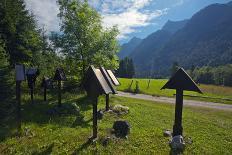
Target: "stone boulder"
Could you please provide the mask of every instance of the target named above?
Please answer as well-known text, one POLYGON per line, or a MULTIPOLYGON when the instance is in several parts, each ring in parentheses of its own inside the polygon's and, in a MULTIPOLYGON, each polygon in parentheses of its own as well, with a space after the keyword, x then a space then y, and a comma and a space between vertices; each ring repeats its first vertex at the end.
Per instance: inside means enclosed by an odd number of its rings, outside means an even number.
POLYGON ((114 106, 112 110, 114 113, 121 114, 125 114, 129 113, 129 107, 120 105, 121 104, 118 104, 114 106))
POLYGON ((169 143, 170 146, 173 151, 183 152, 183 151, 185 147, 185 143, 183 137, 181 135, 177 135, 176 137, 175 135, 169 143))
POLYGON ((126 137, 130 132, 130 128, 131 128, 130 124, 126 121, 125 121, 119 120, 121 121, 115 121, 113 125, 114 133, 116 137, 126 137))

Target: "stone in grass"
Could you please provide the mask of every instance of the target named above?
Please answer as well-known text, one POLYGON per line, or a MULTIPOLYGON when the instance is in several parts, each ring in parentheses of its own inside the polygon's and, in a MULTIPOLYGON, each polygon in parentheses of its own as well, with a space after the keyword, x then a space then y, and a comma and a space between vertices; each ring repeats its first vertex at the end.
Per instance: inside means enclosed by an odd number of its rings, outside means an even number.
POLYGON ((116 137, 123 137, 127 138, 127 136, 130 132, 130 128, 131 128, 130 124, 126 121, 118 120, 120 121, 115 121, 113 125, 114 133, 116 137))
POLYGON ((97 113, 97 117, 99 120, 103 119, 104 113, 102 110, 99 110, 97 113))
POLYGON ((109 137, 104 138, 102 142, 103 147, 104 146, 107 146, 110 142, 111 137, 107 136, 109 137))
POLYGON ((163 136, 166 137, 171 137, 172 135, 172 134, 171 130, 166 129, 165 131, 164 129, 163 136))
POLYGON ((127 114, 129 111, 129 107, 120 105, 121 104, 118 104, 114 106, 112 110, 114 112, 118 114, 127 114))
POLYGON ((182 136, 181 135, 177 135, 176 137, 175 135, 169 143, 170 147, 171 147, 172 151, 177 152, 183 152, 185 147, 185 143, 182 136))

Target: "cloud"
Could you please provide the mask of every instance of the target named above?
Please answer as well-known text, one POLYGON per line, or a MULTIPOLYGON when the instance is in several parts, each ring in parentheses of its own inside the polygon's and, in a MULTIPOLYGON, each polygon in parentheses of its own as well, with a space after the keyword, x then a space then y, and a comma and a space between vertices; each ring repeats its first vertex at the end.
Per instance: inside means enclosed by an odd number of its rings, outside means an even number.
MULTIPOLYGON (((98 12, 102 15, 103 19, 103 26, 106 28, 116 25, 118 26, 120 32, 119 39, 125 38, 131 33, 135 32, 137 28, 143 27, 154 24, 153 18, 154 19, 163 15, 167 13, 168 9, 167 8, 160 10, 156 10, 152 11, 146 8, 153 0, 89 0, 90 5, 95 8, 96 8, 98 12)), ((47 32, 54 31, 59 31, 59 18, 56 16, 59 12, 59 8, 55 0, 25 0, 27 8, 32 11, 38 21, 40 27, 44 26, 47 32)))
POLYGON ((57 4, 56 1, 57 0, 25 0, 27 9, 31 11, 32 11, 36 18, 40 27, 44 27, 47 31, 47 32, 54 31, 59 31, 59 19, 57 16, 58 12, 59 14, 59 9, 57 4))
POLYGON ((153 24, 152 20, 163 15, 167 13, 168 9, 168 8, 163 9, 161 10, 157 10, 151 11, 144 9, 146 6, 150 4, 151 0, 142 0, 126 1, 122 1, 120 0, 116 2, 112 1, 108 3, 106 2, 102 4, 102 6, 107 9, 102 9, 103 22, 103 26, 107 28, 116 25, 118 26, 120 33, 121 34, 117 37, 120 39, 127 38, 128 34, 132 33, 136 31, 136 28, 148 26, 148 25, 153 24), (116 13, 113 13, 112 10, 115 10, 116 13))

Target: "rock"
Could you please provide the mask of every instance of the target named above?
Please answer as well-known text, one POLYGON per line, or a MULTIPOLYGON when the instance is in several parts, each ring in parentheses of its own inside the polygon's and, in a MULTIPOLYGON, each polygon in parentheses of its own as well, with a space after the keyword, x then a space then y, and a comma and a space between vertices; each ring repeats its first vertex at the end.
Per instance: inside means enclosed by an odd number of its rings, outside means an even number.
POLYGON ((125 137, 129 134, 130 130, 130 128, 131 128, 129 123, 126 121, 115 121, 113 126, 114 132, 116 137, 125 137))
POLYGON ((166 137, 171 137, 172 136, 172 132, 170 130, 166 130, 163 132, 163 136, 166 137))
POLYGON ((170 142, 169 144, 172 150, 177 151, 183 152, 183 151, 185 147, 185 143, 182 136, 180 135, 176 135, 178 136, 174 136, 170 142))
POLYGON ((189 137, 185 139, 186 144, 192 144, 193 142, 192 138, 190 137, 189 137))
POLYGON ((110 142, 110 138, 111 139, 109 136, 105 138, 102 143, 103 146, 107 146, 110 142))
POLYGON ((100 121, 103 117, 104 115, 104 112, 101 110, 100 109, 97 113, 97 117, 100 121))
POLYGON ((118 114, 127 114, 129 111, 129 107, 120 105, 121 104, 118 104, 114 106, 112 110, 114 112, 118 114))

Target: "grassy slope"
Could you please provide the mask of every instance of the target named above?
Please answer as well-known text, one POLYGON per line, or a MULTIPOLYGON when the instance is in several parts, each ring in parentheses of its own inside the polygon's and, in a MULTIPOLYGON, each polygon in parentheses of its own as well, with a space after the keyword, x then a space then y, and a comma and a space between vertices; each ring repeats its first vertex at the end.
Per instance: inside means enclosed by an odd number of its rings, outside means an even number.
MULTIPOLYGON (((167 90, 169 89, 164 90, 160 90, 162 87, 167 81, 168 80, 159 79, 155 79, 151 80, 149 89, 148 87, 147 89, 148 83, 148 79, 134 79, 133 85, 132 86, 132 90, 136 89, 135 88, 135 82, 136 80, 139 81, 139 87, 141 91, 141 93, 157 96, 162 96, 173 97, 173 94, 175 94, 175 90, 167 90)), ((205 96, 217 98, 227 98, 232 99, 232 88, 230 87, 217 86, 209 85, 204 85, 202 84, 198 87, 200 87, 203 93, 204 94, 200 94, 195 92, 191 92, 185 91, 184 94, 189 95, 205 96)), ((132 79, 128 79, 120 78, 119 80, 121 84, 118 88, 118 90, 124 91, 128 89, 132 79)), ((232 104, 232 101, 228 101, 219 99, 215 99, 190 97, 185 97, 188 99, 200 100, 207 101, 215 102, 232 104)))
MULTIPOLYGON (((11 135, 11 131, 8 126, 5 126, 6 130, 1 126, 1 133, 0 154, 61 154, 82 153, 121 154, 146 154, 150 153, 155 154, 169 154, 168 138, 163 137, 162 133, 164 129, 171 129, 173 124, 174 109, 173 105, 157 103, 146 101, 117 97, 111 97, 111 105, 120 104, 128 106, 130 109, 130 113, 123 116, 117 116, 113 114, 105 114, 104 119, 99 122, 99 142, 95 145, 89 145, 86 143, 87 139, 91 134, 92 124, 91 118, 92 106, 83 95, 74 95, 65 93, 67 94, 63 94, 63 103, 67 104, 75 102, 81 107, 81 115, 83 115, 85 120, 79 120, 74 116, 62 116, 50 117, 45 114, 46 110, 56 103, 56 99, 49 97, 49 104, 43 102, 41 97, 36 96, 36 104, 32 106, 27 102, 30 96, 24 96, 23 115, 23 128, 29 128, 32 132, 34 136, 22 136, 21 138, 17 138, 11 135), (109 134, 109 130, 116 119, 123 119, 128 120, 132 127, 129 139, 120 139, 109 142, 111 143, 106 147, 102 146, 101 140, 109 134)), ((193 144, 187 146, 186 153, 201 154, 230 154, 232 151, 232 136, 231 132, 232 124, 232 117, 231 112, 218 111, 199 108, 195 108, 185 107, 183 113, 183 119, 184 135, 193 139, 193 144)), ((99 103, 100 108, 104 108, 104 98, 100 98, 99 103)), ((8 123, 12 125, 13 122, 8 123)))

